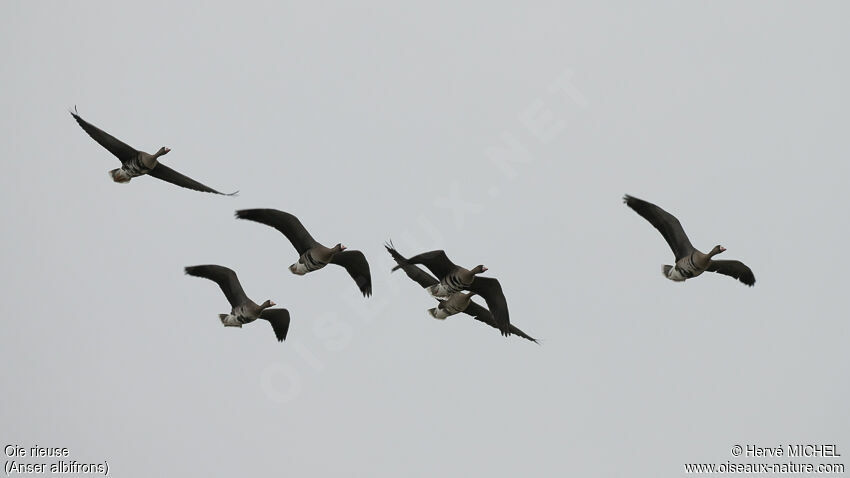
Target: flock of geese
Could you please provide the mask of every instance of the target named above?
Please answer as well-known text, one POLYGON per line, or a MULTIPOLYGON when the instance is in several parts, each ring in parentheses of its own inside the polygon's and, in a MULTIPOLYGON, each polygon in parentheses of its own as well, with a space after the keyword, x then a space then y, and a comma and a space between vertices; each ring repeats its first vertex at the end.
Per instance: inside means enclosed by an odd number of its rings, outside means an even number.
MULTIPOLYGON (((452 262, 443 250, 429 251, 405 259, 390 242, 385 247, 396 263, 393 271, 400 269, 439 303, 428 311, 432 317, 443 320, 453 315, 464 313, 500 331, 503 336, 515 335, 537 343, 538 341, 510 323, 506 299, 498 279, 479 276, 488 269, 482 265, 467 269, 452 262), (486 308, 471 299, 478 295, 486 304, 486 308), (418 266, 423 265, 430 273, 418 266)), ((252 221, 272 227, 284 235, 300 256, 289 268, 293 274, 302 275, 319 270, 330 264, 344 267, 365 298, 372 295, 371 273, 367 259, 362 252, 348 249, 341 243, 328 247, 316 241, 296 216, 276 209, 248 209, 236 211, 236 218, 252 221)), ((679 282, 696 277, 706 271, 719 273, 735 278, 749 287, 755 284, 754 274, 748 266, 737 260, 714 260, 715 256, 727 250, 719 244, 705 254, 693 246, 677 218, 652 203, 627 195, 623 202, 656 228, 668 243, 674 254, 675 264, 663 266, 662 271, 666 278, 679 282)), ((171 151, 164 146, 153 154, 137 150, 81 118, 75 109, 71 115, 87 134, 121 161, 121 167, 108 171, 114 182, 127 183, 133 178, 146 175, 196 191, 232 196, 238 193, 221 193, 162 164, 159 159, 171 151)), ((227 267, 212 264, 185 267, 185 274, 210 280, 218 285, 231 306, 230 314, 218 314, 224 327, 241 327, 258 319, 268 320, 279 342, 286 338, 290 323, 290 314, 286 308, 274 308, 276 304, 269 299, 258 305, 246 295, 235 272, 227 267)))

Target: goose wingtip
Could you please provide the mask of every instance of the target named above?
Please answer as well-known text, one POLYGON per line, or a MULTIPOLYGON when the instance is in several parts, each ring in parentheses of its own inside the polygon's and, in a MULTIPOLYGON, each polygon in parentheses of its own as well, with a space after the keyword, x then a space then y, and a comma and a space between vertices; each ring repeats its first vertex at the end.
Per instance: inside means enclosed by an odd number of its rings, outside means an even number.
POLYGON ((234 213, 234 217, 238 219, 247 219, 249 214, 251 210, 249 209, 239 209, 241 210, 236 210, 234 213))

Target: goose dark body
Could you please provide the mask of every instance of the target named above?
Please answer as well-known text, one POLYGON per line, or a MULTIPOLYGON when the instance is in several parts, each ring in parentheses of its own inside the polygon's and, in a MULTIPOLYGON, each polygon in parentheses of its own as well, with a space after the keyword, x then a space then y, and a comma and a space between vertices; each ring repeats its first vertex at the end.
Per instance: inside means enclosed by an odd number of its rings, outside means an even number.
POLYGON ((122 163, 122 167, 109 171, 113 181, 120 183, 128 183, 132 178, 144 175, 148 175, 181 187, 197 191, 231 196, 237 194, 237 192, 227 194, 219 192, 172 169, 159 162, 160 157, 167 154, 171 151, 168 147, 163 147, 153 154, 139 151, 84 120, 73 110, 71 115, 89 136, 119 159, 122 163))
MULTIPOLYGON (((463 312, 499 330, 505 336, 514 334, 532 341, 538 342, 520 330, 509 322, 507 303, 498 280, 491 278, 480 277, 473 274, 473 279, 466 290, 482 297, 486 302, 489 310, 471 300, 463 312)), ((442 250, 427 252, 407 259, 400 255, 391 244, 384 245, 397 264, 392 270, 402 269, 409 277, 431 293, 444 282, 433 277, 414 264, 420 263, 426 267, 437 277, 449 277, 460 268, 453 264, 442 250)), ((432 293, 434 297, 438 299, 441 307, 445 307, 445 301, 454 298, 461 291, 452 291, 443 299, 432 293)))
POLYGON ((683 281, 700 275, 705 271, 714 272, 730 276, 749 286, 754 286, 755 278, 751 269, 740 261, 734 260, 713 260, 714 256, 725 251, 724 247, 717 245, 707 254, 694 248, 677 218, 656 205, 626 194, 623 199, 624 203, 653 225, 662 235, 674 253, 675 265, 664 265, 662 271, 665 277, 674 281, 683 281))
POLYGON ((348 250, 340 243, 330 249, 317 242, 306 229, 297 217, 289 213, 273 209, 248 209, 236 211, 236 218, 253 221, 273 227, 286 236, 300 255, 298 261, 289 267, 290 271, 299 276, 322 268, 329 264, 334 264, 345 268, 365 297, 371 296, 372 292, 371 274, 368 262, 362 252, 354 250, 348 250))
POLYGON ((231 305, 231 314, 219 314, 219 318, 225 327, 241 327, 258 319, 264 319, 270 323, 279 342, 285 341, 290 323, 290 313, 285 309, 270 309, 277 304, 268 299, 262 304, 257 304, 247 297, 241 285, 235 272, 229 268, 217 265, 199 265, 185 268, 185 274, 211 280, 217 283, 231 305))

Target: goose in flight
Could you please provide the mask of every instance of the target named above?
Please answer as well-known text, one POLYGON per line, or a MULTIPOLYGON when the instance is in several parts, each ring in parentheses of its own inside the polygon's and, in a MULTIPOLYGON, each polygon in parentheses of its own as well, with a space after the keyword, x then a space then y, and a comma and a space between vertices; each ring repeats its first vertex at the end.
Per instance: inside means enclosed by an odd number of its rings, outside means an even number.
POLYGON ((199 265, 185 268, 185 274, 211 280, 217 283, 232 307, 230 314, 219 314, 220 322, 226 327, 241 327, 258 319, 263 319, 269 322, 279 342, 285 341, 290 323, 290 314, 285 308, 271 309, 276 304, 269 299, 258 305, 246 296, 235 272, 229 268, 217 265, 199 265))
POLYGON ((317 243, 295 215, 273 209, 248 209, 236 211, 236 217, 261 223, 276 229, 287 237, 300 256, 289 268, 293 274, 300 275, 315 271, 324 267, 328 264, 334 264, 345 268, 365 297, 371 296, 372 292, 371 276, 368 262, 362 252, 354 250, 346 250, 345 246, 339 243, 330 248, 317 243))
MULTIPOLYGON (((439 303, 438 307, 429 310, 430 315, 435 318, 442 319, 460 313, 464 313, 479 321, 498 329, 500 329, 492 313, 484 307, 471 300, 471 298, 475 293, 466 294, 462 292, 456 292, 445 299, 437 299, 439 303)), ((394 270, 401 268, 410 279, 418 283, 421 287, 428 289, 440 283, 438 280, 417 266, 410 263, 407 259, 400 255, 391 243, 384 245, 398 265, 394 270)), ((538 341, 510 323, 508 326, 510 334, 516 335, 536 343, 538 341)))
MULTIPOLYGON (((413 256, 405 261, 409 264, 421 264, 430 270, 439 281, 425 289, 435 298, 449 298, 454 294, 465 290, 473 292, 483 298, 494 318, 497 327, 505 337, 511 333, 508 308, 501 286, 497 279, 481 277, 477 275, 488 270, 485 266, 479 265, 471 269, 466 269, 453 263, 447 256, 443 250, 436 250, 413 256)), ((391 270, 396 270, 403 267, 398 265, 391 270)))
POLYGON ((219 192, 176 171, 159 162, 159 158, 169 153, 170 149, 162 146, 156 153, 152 154, 137 150, 112 136, 104 131, 89 123, 79 116, 76 111, 70 111, 72 116, 87 134, 121 161, 122 166, 109 172, 114 182, 127 183, 133 178, 144 175, 148 175, 181 187, 203 192, 233 196, 238 192, 226 194, 219 192))
POLYGON ((756 280, 751 269, 740 261, 734 260, 714 260, 713 257, 725 251, 724 247, 717 245, 707 254, 700 251, 693 247, 684 230, 677 218, 652 203, 625 194, 623 199, 625 204, 651 223, 661 234, 670 246, 675 256, 675 265, 664 265, 662 269, 664 276, 671 280, 679 282, 698 276, 705 271, 714 272, 733 277, 748 286, 753 286, 756 280))

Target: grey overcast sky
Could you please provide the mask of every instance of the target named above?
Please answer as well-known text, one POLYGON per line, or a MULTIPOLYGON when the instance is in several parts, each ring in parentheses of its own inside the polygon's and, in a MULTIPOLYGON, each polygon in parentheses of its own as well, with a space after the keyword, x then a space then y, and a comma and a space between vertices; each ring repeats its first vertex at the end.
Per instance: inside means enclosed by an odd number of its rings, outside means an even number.
POLYGON ((845 2, 528 2, 513 8, 491 2, 363 3, 63 2, 0 2, 2 266, 0 440, 6 445, 67 447, 78 462, 108 462, 113 476, 679 476, 686 462, 762 462, 729 454, 733 444, 835 443, 850 465, 850 327, 847 320, 848 172, 849 5, 845 2), (404 255, 440 248, 461 265, 485 264, 504 287, 514 324, 542 341, 542 346, 509 337, 462 315, 438 322, 425 314, 435 302, 391 265, 382 243, 390 238, 404 255), (671 283, 659 271, 673 256, 658 232, 620 201, 624 192, 654 202, 679 217, 697 248, 721 244, 754 269, 758 283, 752 288, 711 273, 684 284, 671 283), (298 278, 285 269, 298 257, 284 237, 269 228, 233 219, 234 209, 269 206, 297 214, 318 240, 363 250, 371 262, 375 296, 364 300, 345 271, 328 269, 298 278), (197 193, 144 177, 116 185, 106 174, 120 163, 83 133, 66 111, 75 104, 83 117, 139 149, 173 148, 163 162, 219 190, 242 190, 236 199, 197 193), (253 300, 273 299, 293 314, 288 340, 279 345, 267 323, 226 330, 216 316, 230 308, 215 284, 183 275, 183 266, 215 262, 235 269, 253 300))

